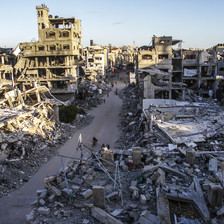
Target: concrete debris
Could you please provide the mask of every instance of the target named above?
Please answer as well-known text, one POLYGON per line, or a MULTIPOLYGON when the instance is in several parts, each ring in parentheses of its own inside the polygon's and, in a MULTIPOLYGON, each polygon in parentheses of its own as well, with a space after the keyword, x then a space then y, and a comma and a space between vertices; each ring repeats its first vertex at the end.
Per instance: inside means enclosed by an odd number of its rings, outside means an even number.
POLYGON ((216 183, 212 183, 209 185, 208 196, 208 200, 211 206, 214 207, 219 207, 223 205, 223 189, 221 185, 217 183, 215 184, 216 183))
POLYGON ((93 202, 94 206, 98 207, 102 209, 106 208, 105 207, 105 188, 100 186, 94 186, 93 189, 93 202))
MULTIPOLYGON (((54 221, 61 220, 65 216, 62 210, 67 211, 71 208, 71 218, 75 216, 80 223, 86 222, 93 223, 175 223, 175 220, 194 220, 201 223, 214 222, 214 214, 217 215, 216 220, 222 222, 223 206, 224 161, 222 157, 223 151, 222 118, 211 109, 202 105, 188 105, 184 102, 179 104, 175 101, 170 101, 171 105, 153 106, 153 104, 143 105, 143 114, 138 108, 138 93, 133 83, 125 88, 121 94, 124 100, 124 105, 121 115, 121 127, 124 135, 116 145, 116 149, 103 149, 98 152, 91 152, 85 146, 81 149, 88 152, 84 160, 75 158, 66 168, 55 177, 48 177, 45 181, 47 191, 38 191, 38 202, 35 206, 32 220, 43 221, 44 215, 38 214, 38 206, 50 208, 51 216, 57 210, 54 221), (194 119, 190 116, 180 116, 181 112, 190 113, 197 111, 197 114, 212 113, 215 127, 211 125, 206 131, 198 132, 198 127, 194 127, 194 122, 187 129, 185 125, 182 130, 173 132, 171 126, 167 129, 160 125, 178 120, 175 127, 185 124, 190 124, 188 120, 194 119), (149 110, 155 111, 154 117, 149 116, 149 110), (51 187, 55 187, 61 194, 56 191, 52 192, 51 187), (200 141, 195 141, 195 136, 200 137, 200 141), (135 124, 128 126, 133 120, 135 124), (75 206, 70 206, 71 202, 75 206)), ((68 221, 70 216, 66 216, 68 221)))
POLYGON ((97 220, 101 222, 99 223, 108 224, 121 224, 124 223, 116 219, 112 216, 107 213, 103 210, 99 208, 95 207, 94 206, 91 210, 92 212, 92 216, 97 220))
POLYGON ((119 125, 123 133, 122 135, 116 144, 116 148, 123 149, 128 149, 132 147, 139 146, 139 142, 142 138, 144 133, 138 129, 141 124, 141 109, 139 100, 139 96, 137 88, 135 84, 129 84, 129 86, 128 86, 122 90, 119 94, 123 101, 123 104, 122 109, 120 113, 121 121, 119 125))
POLYGON ((111 85, 110 83, 102 79, 100 80, 97 81, 99 82, 94 82, 94 86, 90 80, 84 80, 80 83, 77 96, 76 97, 75 102, 78 107, 83 108, 87 110, 92 109, 90 108, 95 107, 100 104, 104 102, 104 99, 101 97, 107 94, 112 90, 111 85), (99 90, 100 88, 101 92, 99 93, 98 89, 99 90))
POLYGON ((38 208, 37 212, 40 214, 47 215, 50 213, 50 209, 45 207, 42 207, 38 208))
POLYGON ((49 90, 45 87, 38 87, 29 90, 22 94, 20 94, 18 90, 16 95, 8 94, 10 97, 6 98, 0 102, 0 171, 0 197, 4 196, 13 190, 18 188, 28 181, 30 177, 42 164, 47 162, 50 157, 54 155, 57 148, 62 144, 78 129, 90 123, 93 118, 90 114, 78 114, 76 118, 72 124, 67 124, 58 122, 57 107, 64 104, 49 95, 50 99, 43 99, 43 93, 49 94, 49 90), (39 102, 35 101, 36 94, 39 96, 39 102), (19 101, 17 97, 21 96, 19 101))
MULTIPOLYGON (((176 201, 181 205, 186 203, 194 207, 193 211, 197 213, 197 219, 206 221, 210 220, 210 209, 216 209, 217 214, 222 214, 221 206, 222 206, 223 189, 221 185, 217 183, 218 180, 215 172, 209 171, 209 161, 204 154, 201 154, 201 158, 195 157, 195 162, 191 165, 186 162, 186 157, 168 152, 158 152, 153 154, 143 148, 137 148, 140 153, 138 165, 130 164, 130 159, 136 151, 135 147, 124 151, 110 149, 114 159, 114 166, 110 164, 103 166, 99 169, 101 163, 86 162, 78 163, 75 161, 65 168, 68 185, 64 190, 61 186, 64 178, 62 171, 56 179, 52 176, 45 179, 47 189, 38 191, 39 207, 47 206, 50 208, 55 204, 62 204, 65 211, 69 208, 69 204, 71 200, 76 204, 76 208, 69 213, 71 217, 80 209, 88 210, 88 214, 93 214, 85 217, 89 220, 95 219, 102 223, 108 223, 112 222, 119 223, 131 223, 135 220, 142 223, 170 222, 174 214, 179 217, 178 212, 171 205, 176 201), (127 164, 128 171, 120 171, 120 177, 122 180, 122 187, 113 183, 119 179, 114 177, 114 168, 122 160, 122 165, 127 164), (85 176, 92 165, 94 168, 94 177, 89 183, 81 182, 74 188, 74 183, 83 176, 85 176), (145 156, 152 156, 152 162, 146 162, 145 156), (160 162, 152 165, 154 158, 160 158, 160 162), (63 194, 63 190, 65 193, 68 187, 70 194, 63 194), (139 200, 138 207, 132 204, 139 200), (117 208, 118 203, 124 206, 117 208), (84 204, 94 204, 88 207, 84 204), (208 198, 209 205, 204 199, 208 198), (49 195, 59 195, 55 197, 49 195), (192 168, 192 172, 188 171, 192 168)), ((98 154, 89 155, 88 161, 93 161, 93 156, 97 156, 100 160, 103 156, 104 150, 98 154)), ((39 213, 34 209, 34 220, 41 220, 39 213)), ((57 220, 65 216, 59 208, 61 216, 57 216, 57 220)), ((188 217, 188 212, 185 212, 186 218, 188 217)), ((221 158, 216 160, 222 162, 221 158)), ((56 211, 50 210, 51 213, 56 211)))

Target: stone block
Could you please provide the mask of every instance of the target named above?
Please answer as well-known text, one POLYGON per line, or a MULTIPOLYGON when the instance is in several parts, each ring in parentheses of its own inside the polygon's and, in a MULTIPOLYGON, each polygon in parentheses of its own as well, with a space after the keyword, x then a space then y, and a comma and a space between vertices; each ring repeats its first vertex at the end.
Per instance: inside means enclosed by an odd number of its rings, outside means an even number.
POLYGON ((80 190, 80 186, 76 185, 72 185, 71 189, 72 189, 74 193, 78 192, 80 190))
POLYGON ((68 179, 69 179, 73 178, 74 174, 75 173, 71 171, 66 174, 68 175, 66 175, 68 179))
POLYGON ((50 176, 44 179, 44 183, 49 183, 53 182, 56 178, 55 176, 50 176))
POLYGON ((57 188, 54 186, 48 185, 49 190, 54 194, 58 196, 61 196, 61 191, 57 188))
POLYGON ((48 192, 46 191, 44 192, 42 192, 39 197, 41 199, 46 199, 47 197, 48 192))
POLYGON ((63 189, 67 187, 66 182, 64 181, 60 183, 59 186, 62 190, 63 189))
POLYGON ((139 199, 139 191, 134 191, 132 194, 132 199, 135 200, 139 199))
POLYGON ((64 188, 61 192, 62 194, 65 198, 69 198, 73 192, 73 190, 71 189, 64 188))
POLYGON ((216 184, 212 183, 209 186, 208 196, 208 200, 211 206, 213 207, 217 207, 222 206, 223 202, 223 189, 221 185, 220 184, 216 184))
POLYGON ((61 177, 57 177, 56 180, 57 184, 61 183, 63 180, 61 177))
POLYGON ((51 194, 48 198, 48 200, 51 204, 52 203, 56 200, 56 195, 55 194, 51 194))
POLYGON ((72 171, 76 172, 79 166, 79 164, 77 163, 72 167, 72 171))
POLYGON ((82 196, 86 199, 87 199, 91 196, 92 196, 93 191, 90 189, 87 190, 81 193, 82 196))
POLYGON ((217 162, 217 158, 213 158, 209 160, 209 171, 212 172, 217 172, 217 168, 218 166, 217 162))
POLYGON ((158 176, 157 182, 161 184, 162 186, 165 182, 165 172, 161 169, 159 168, 157 172, 159 173, 159 178, 158 176))
POLYGON ((170 163, 172 164, 169 164, 170 167, 174 168, 178 165, 174 162, 170 163))
POLYGON ((75 178, 72 180, 72 184, 73 183, 77 185, 82 185, 83 181, 83 180, 79 178, 75 178))
POLYGON ((93 176, 87 173, 87 174, 84 175, 83 178, 84 181, 89 181, 93 180, 93 176))
POLYGON ((133 164, 135 165, 139 165, 141 162, 141 148, 136 148, 138 147, 134 148, 133 148, 132 152, 133 160, 133 164))
POLYGON ((43 204, 44 206, 46 202, 44 201, 46 200, 41 199, 39 200, 39 204, 43 206, 43 204))
POLYGON ((36 192, 38 197, 40 197, 41 194, 44 193, 46 194, 47 193, 47 189, 43 189, 41 190, 37 190, 36 192))
POLYGON ((123 209, 117 209, 115 210, 110 214, 115 217, 116 217, 120 215, 121 213, 122 215, 123 209))
POLYGON ((71 216, 71 211, 65 210, 63 210, 63 216, 67 217, 71 216))
POLYGON ((39 207, 37 211, 39 214, 47 215, 50 214, 50 208, 43 207, 39 207))
POLYGON ((155 171, 151 177, 151 180, 154 182, 159 178, 160 174, 158 171, 156 173, 155 171))
POLYGON ((92 188, 93 192, 93 202, 94 206, 104 209, 105 207, 105 188, 100 186, 95 186, 92 188))
POLYGON ((29 215, 28 213, 26 216, 26 221, 27 223, 31 223, 34 219, 34 211, 32 210, 29 215))
POLYGON ((194 149, 188 149, 186 152, 186 162, 190 164, 190 165, 194 165, 196 157, 196 153, 194 149))
POLYGON ((146 205, 147 204, 147 200, 145 196, 146 195, 141 194, 140 196, 140 200, 142 205, 146 205))

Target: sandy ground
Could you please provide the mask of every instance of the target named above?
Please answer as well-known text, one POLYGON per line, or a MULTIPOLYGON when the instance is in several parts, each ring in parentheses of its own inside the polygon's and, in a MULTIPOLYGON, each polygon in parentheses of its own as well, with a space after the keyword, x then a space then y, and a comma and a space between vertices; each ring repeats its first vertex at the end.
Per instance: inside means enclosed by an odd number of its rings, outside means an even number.
MULTIPOLYGON (((59 150, 59 154, 68 156, 72 155, 74 156, 78 156, 76 150, 78 142, 78 138, 81 133, 83 142, 87 146, 91 144, 91 141, 94 135, 97 138, 100 145, 105 144, 109 144, 112 149, 114 145, 118 139, 120 134, 118 127, 119 119, 119 113, 121 108, 122 102, 118 95, 114 94, 117 87, 119 92, 125 85, 123 81, 118 81, 117 85, 114 86, 108 97, 105 95, 105 103, 104 103, 93 109, 90 113, 95 116, 95 117, 91 124, 76 132, 59 150)), ((26 214, 30 213, 31 203, 37 199, 36 196, 36 191, 43 188, 44 178, 50 175, 56 174, 61 167, 60 157, 55 156, 40 168, 38 172, 21 188, 15 191, 9 195, 5 197, 0 199, 0 224, 21 224, 25 223, 26 219, 26 214)))

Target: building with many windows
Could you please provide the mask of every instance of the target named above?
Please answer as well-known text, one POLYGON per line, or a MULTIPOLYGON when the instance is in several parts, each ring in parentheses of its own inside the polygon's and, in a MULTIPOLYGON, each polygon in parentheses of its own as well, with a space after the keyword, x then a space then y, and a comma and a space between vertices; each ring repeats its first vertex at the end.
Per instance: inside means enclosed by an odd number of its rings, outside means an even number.
POLYGON ((21 43, 19 46, 20 50, 19 59, 15 67, 18 75, 17 84, 23 91, 34 86, 34 82, 48 87, 52 93, 75 92, 76 88, 76 82, 79 75, 80 62, 82 61, 83 50, 81 41, 82 37, 81 21, 73 17, 71 18, 64 18, 56 16, 53 18, 49 13, 49 9, 44 5, 35 7, 37 11, 38 31, 38 42, 21 43))

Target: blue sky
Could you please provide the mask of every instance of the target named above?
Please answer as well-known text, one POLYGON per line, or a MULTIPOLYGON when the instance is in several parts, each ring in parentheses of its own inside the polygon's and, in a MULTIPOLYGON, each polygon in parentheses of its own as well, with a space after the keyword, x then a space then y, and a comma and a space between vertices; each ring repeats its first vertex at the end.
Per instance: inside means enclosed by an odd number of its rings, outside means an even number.
POLYGON ((108 45, 109 43, 115 46, 133 45, 134 41, 136 46, 148 45, 151 41, 153 35, 159 36, 170 35, 175 39, 183 40, 183 48, 208 48, 220 43, 224 43, 223 13, 224 5, 224 0, 134 0, 115 0, 111 1, 105 0, 37 0, 7 0, 1 2, 1 8, 0 19, 1 23, 0 30, 0 47, 10 47, 14 48, 19 42, 28 42, 32 40, 38 40, 36 9, 36 5, 46 4, 50 10, 49 14, 54 16, 57 15, 61 17, 75 17, 82 20, 83 46, 86 47, 91 39, 96 43, 100 45, 108 45))

